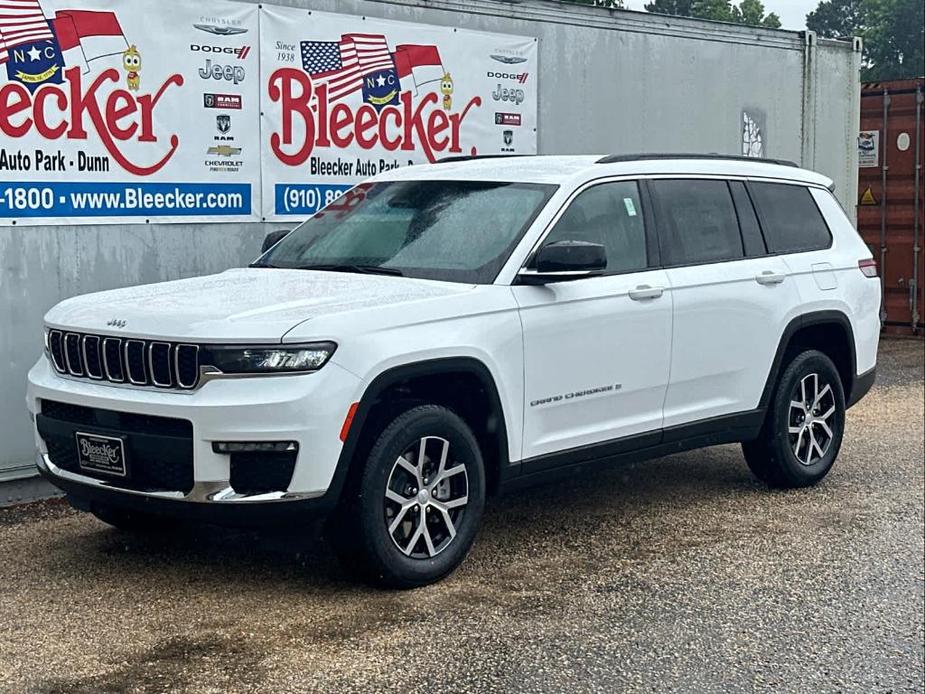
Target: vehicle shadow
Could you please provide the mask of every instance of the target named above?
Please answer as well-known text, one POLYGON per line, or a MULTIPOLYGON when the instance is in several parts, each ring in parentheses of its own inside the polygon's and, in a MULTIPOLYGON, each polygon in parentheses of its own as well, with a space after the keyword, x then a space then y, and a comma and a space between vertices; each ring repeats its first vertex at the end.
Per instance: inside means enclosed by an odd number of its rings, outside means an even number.
MULTIPOLYGON (((549 536, 564 527, 580 527, 583 544, 608 544, 612 552, 635 551, 629 537, 609 537, 614 524, 629 532, 637 525, 649 532, 671 533, 671 514, 689 506, 709 505, 721 499, 770 492, 751 477, 737 446, 724 446, 648 461, 601 467, 545 485, 521 489, 489 500, 480 533, 468 564, 488 564, 496 578, 506 565, 515 566, 531 555, 531 548, 544 545, 549 536)), ((273 583, 294 591, 359 590, 354 573, 342 567, 324 539, 321 522, 307 522, 303 527, 236 529, 192 525, 171 533, 142 535, 113 529, 87 515, 81 515, 81 533, 76 543, 74 537, 50 538, 47 549, 54 559, 48 568, 64 580, 102 572, 126 576, 158 574, 185 585, 230 585, 246 590, 248 585, 273 583)), ((569 540, 561 540, 560 550, 569 550, 569 540)), ((474 579, 472 566, 462 573, 474 579)))

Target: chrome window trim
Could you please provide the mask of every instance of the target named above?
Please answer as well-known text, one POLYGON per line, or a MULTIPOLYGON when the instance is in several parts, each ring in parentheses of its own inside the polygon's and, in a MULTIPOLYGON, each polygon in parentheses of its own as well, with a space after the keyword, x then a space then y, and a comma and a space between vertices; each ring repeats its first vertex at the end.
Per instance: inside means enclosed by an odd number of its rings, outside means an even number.
MULTIPOLYGON (((690 179, 731 181, 738 180, 747 184, 749 181, 787 184, 822 190, 829 190, 821 184, 793 179, 739 174, 654 173, 645 174, 625 174, 602 176, 586 181, 571 191, 542 231, 536 241, 532 246, 515 274, 515 278, 528 268, 538 250, 565 212, 579 195, 589 188, 608 183, 632 181, 676 179, 690 179)), ((616 274, 628 274, 639 273, 670 267, 660 263, 659 267, 648 267, 636 270, 632 270, 616 274)), ((647 233, 657 233, 657 229, 647 230, 647 233)), ((695 265, 707 265, 713 263, 698 263, 695 265)))
POLYGON ((147 358, 151 382, 155 387, 164 388, 169 388, 173 386, 170 364, 171 360, 170 355, 171 347, 170 343, 158 341, 152 341, 148 343, 147 352, 147 358), (167 350, 167 366, 169 381, 165 383, 158 382, 156 378, 153 359, 153 352, 156 345, 166 346, 167 350))
POLYGON ((118 343, 117 352, 121 357, 122 351, 121 343, 123 342, 122 338, 114 337, 104 337, 102 340, 102 355, 104 371, 107 380, 113 383, 126 383, 124 363, 120 365, 120 369, 122 372, 122 378, 118 379, 114 378, 109 367, 109 362, 106 351, 106 344, 110 341, 114 341, 118 343))
POLYGON ((105 373, 102 364, 102 358, 99 351, 101 342, 99 336, 95 335, 84 335, 81 339, 81 348, 83 359, 83 363, 86 376, 92 380, 103 380, 105 373), (87 354, 87 342, 94 338, 97 342, 97 353, 99 358, 100 374, 99 376, 92 375, 89 368, 90 363, 87 354))
POLYGON ((130 344, 137 343, 141 345, 142 363, 142 368, 144 372, 145 354, 145 341, 137 339, 127 339, 124 344, 124 356, 125 374, 129 383, 133 385, 149 385, 146 374, 145 373, 145 380, 137 381, 132 376, 129 353, 130 344))
POLYGON ((80 355, 81 345, 81 337, 78 333, 68 332, 64 334, 63 354, 68 373, 73 376, 85 376, 85 371, 83 370, 78 371, 73 368, 70 360, 67 340, 72 335, 77 341, 78 356, 80 355))

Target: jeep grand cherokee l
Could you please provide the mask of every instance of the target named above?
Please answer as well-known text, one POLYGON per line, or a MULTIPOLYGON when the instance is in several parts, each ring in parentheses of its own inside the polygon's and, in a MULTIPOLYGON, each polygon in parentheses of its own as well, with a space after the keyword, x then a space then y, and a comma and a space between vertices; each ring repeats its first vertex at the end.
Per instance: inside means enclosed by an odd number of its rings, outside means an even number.
POLYGON ((97 293, 65 300, 46 314, 45 354, 29 373, 28 407, 34 415, 38 469, 75 504, 117 527, 164 527, 180 518, 217 523, 300 522, 311 514, 325 514, 335 550, 370 579, 407 588, 438 580, 459 565, 473 544, 487 495, 546 476, 592 472, 601 461, 636 459, 722 443, 741 442, 746 462, 758 477, 776 488, 813 485, 831 469, 842 441, 846 411, 874 382, 881 292, 871 255, 832 194, 830 179, 785 163, 717 157, 537 156, 459 160, 386 172, 359 185, 277 242, 250 266, 210 276, 97 293))

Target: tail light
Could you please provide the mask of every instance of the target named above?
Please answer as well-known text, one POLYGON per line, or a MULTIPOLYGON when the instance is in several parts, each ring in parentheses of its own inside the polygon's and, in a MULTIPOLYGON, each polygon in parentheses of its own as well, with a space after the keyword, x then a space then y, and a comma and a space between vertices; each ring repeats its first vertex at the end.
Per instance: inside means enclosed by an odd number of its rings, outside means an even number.
POLYGON ((874 278, 878 277, 878 272, 876 260, 872 259, 858 260, 858 266, 863 275, 869 278, 874 278))

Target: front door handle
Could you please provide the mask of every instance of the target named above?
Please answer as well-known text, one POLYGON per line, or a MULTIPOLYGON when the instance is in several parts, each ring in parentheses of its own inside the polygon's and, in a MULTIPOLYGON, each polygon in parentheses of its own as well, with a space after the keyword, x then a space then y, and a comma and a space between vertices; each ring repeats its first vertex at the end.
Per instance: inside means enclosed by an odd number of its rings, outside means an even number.
POLYGON ((635 288, 628 291, 628 294, 631 299, 638 301, 658 298, 662 296, 664 289, 661 287, 653 287, 649 285, 640 285, 635 288))
POLYGON ((782 273, 778 273, 770 270, 766 270, 755 276, 755 281, 763 285, 774 285, 782 283, 786 279, 786 275, 782 273))

